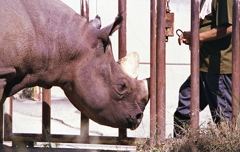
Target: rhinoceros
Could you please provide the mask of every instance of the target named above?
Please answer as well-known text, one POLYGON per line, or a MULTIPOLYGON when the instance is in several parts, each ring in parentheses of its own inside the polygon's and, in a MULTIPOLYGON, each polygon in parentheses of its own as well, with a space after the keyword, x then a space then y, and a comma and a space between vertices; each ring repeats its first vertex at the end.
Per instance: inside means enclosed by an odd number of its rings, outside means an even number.
POLYGON ((1 104, 5 101, 6 97, 12 96, 23 88, 38 86, 49 89, 53 86, 59 86, 74 106, 92 120, 100 124, 118 128, 127 128, 136 129, 141 121, 145 107, 149 99, 148 92, 148 88, 146 85, 146 79, 142 80, 137 80, 136 76, 126 74, 122 68, 120 62, 115 61, 112 51, 111 42, 109 36, 115 32, 120 26, 123 19, 121 15, 117 16, 112 24, 100 29, 100 19, 99 17, 89 22, 65 4, 58 0, 0 0, 0 19, 1 17, 0 28, 0 94, 1 104))

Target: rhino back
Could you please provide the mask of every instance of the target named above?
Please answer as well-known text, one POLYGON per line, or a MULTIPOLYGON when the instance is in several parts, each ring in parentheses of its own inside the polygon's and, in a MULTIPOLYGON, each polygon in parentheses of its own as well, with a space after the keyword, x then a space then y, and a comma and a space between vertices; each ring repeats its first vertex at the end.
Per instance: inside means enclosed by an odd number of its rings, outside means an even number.
MULTIPOLYGON (((7 93, 11 95, 23 88, 41 84, 56 81, 58 81, 59 77, 65 68, 64 66, 69 62, 68 60, 73 58, 79 53, 81 53, 82 39, 84 39, 83 33, 87 31, 84 27, 89 27, 86 19, 82 17, 65 4, 58 0, 0 0, 0 16, 1 20, 0 25, 0 69, 0 77, 6 79, 8 83, 5 88, 7 93)), ((47 88, 52 86, 50 85, 45 87, 47 88)))
MULTIPOLYGON (((2 62, 1 66, 12 66, 16 67, 21 66, 25 66, 26 63, 29 67, 29 63, 35 63, 40 64, 36 60, 41 60, 41 62, 49 62, 49 57, 53 57, 55 52, 59 51, 59 47, 66 46, 65 44, 72 45, 67 42, 76 43, 76 38, 75 40, 74 34, 78 33, 81 28, 80 27, 86 24, 86 19, 77 14, 70 8, 61 2, 57 0, 1 0, 0 3, 1 8, 0 11, 0 16, 1 20, 0 25, 0 47, 1 55, 0 57, 2 62)), ((22 67, 22 69, 27 69, 24 67, 22 67)))

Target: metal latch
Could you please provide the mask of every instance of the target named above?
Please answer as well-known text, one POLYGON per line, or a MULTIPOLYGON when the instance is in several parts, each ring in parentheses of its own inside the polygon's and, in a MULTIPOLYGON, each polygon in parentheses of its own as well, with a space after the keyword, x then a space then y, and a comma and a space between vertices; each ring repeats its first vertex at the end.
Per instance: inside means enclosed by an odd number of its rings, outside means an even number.
POLYGON ((166 13, 165 20, 165 35, 168 36, 174 36, 174 13, 166 13))

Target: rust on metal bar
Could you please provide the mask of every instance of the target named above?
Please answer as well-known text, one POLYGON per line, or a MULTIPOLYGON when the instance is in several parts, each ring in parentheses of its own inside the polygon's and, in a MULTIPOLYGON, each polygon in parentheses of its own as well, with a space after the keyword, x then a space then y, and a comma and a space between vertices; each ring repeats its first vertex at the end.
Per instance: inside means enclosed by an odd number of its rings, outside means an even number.
POLYGON ((154 139, 156 132, 156 2, 155 0, 151 0, 151 11, 150 15, 151 19, 151 23, 150 34, 151 34, 150 41, 151 45, 150 46, 150 117, 151 115, 150 122, 150 144, 152 148, 155 144, 156 139, 154 139))
POLYGON ((156 74, 157 86, 156 84, 157 92, 157 118, 157 141, 165 139, 166 125, 165 119, 166 117, 166 103, 165 99, 166 93, 166 80, 165 76, 166 72, 166 66, 165 57, 166 53, 165 48, 166 48, 165 39, 165 22, 166 4, 166 0, 158 0, 157 3, 157 41, 156 48, 157 52, 156 69, 156 74))
POLYGON ((232 56, 233 60, 232 79, 232 117, 232 122, 234 126, 237 124, 238 110, 239 106, 240 94, 240 78, 239 80, 240 74, 240 47, 239 43, 240 33, 239 28, 240 8, 240 1, 238 0, 233 0, 233 27, 232 36, 233 52, 232 56))
POLYGON ((51 90, 49 89, 44 89, 43 87, 42 92, 43 90, 42 95, 42 125, 43 123, 42 128, 42 135, 46 135, 50 134, 50 128, 51 124, 50 126, 51 118, 51 90))
MULTIPOLYGON (((118 0, 118 11, 119 15, 121 13, 123 17, 123 22, 122 20, 121 27, 119 29, 118 41, 119 41, 118 45, 119 47, 118 58, 120 59, 126 56, 127 53, 126 48, 127 50, 126 45, 126 16, 127 18, 126 13, 126 0, 118 0)), ((120 127, 119 132, 119 143, 121 143, 123 139, 127 137, 127 130, 125 129, 121 129, 120 127)))
POLYGON ((200 10, 199 0, 191 0, 191 38, 192 36, 191 42, 192 46, 191 44, 191 106, 190 104, 191 118, 190 122, 191 126, 191 129, 195 129, 198 127, 199 123, 199 87, 200 89, 199 84, 199 8, 200 10))

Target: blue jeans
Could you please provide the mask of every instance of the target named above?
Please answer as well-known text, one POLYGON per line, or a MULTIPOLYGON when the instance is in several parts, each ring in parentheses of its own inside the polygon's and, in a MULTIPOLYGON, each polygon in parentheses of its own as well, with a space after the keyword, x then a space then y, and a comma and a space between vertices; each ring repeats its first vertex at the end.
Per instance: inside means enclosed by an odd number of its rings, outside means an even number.
MULTIPOLYGON (((200 111, 203 110, 208 104, 210 109, 212 118, 215 123, 219 123, 221 121, 231 121, 232 117, 232 82, 232 75, 230 74, 213 74, 204 72, 200 72, 200 82, 199 80, 200 86, 200 111)), ((184 126, 190 124, 190 97, 191 93, 190 82, 190 75, 187 80, 184 82, 180 88, 179 95, 179 99, 178 106, 174 114, 174 135, 176 138, 176 134, 182 134, 183 132, 181 131, 184 126)))

